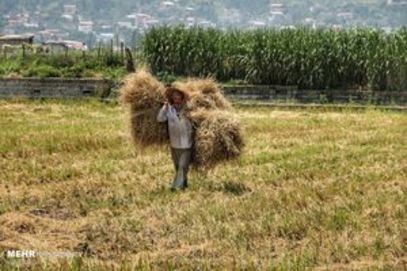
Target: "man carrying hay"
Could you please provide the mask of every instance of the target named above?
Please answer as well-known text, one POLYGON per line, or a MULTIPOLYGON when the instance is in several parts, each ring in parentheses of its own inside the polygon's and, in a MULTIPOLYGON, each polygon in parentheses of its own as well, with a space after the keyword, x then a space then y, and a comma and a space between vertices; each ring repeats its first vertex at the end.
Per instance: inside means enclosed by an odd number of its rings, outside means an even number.
POLYGON ((239 157, 244 146, 241 127, 239 120, 231 111, 232 107, 222 93, 218 84, 213 79, 192 79, 174 82, 170 87, 166 87, 149 72, 141 69, 137 72, 130 74, 125 78, 124 83, 120 90, 120 99, 124 105, 128 105, 130 112, 130 125, 132 138, 136 147, 142 149, 148 146, 161 146, 170 143, 172 156, 176 172, 171 188, 187 188, 187 176, 190 164, 193 170, 208 171, 223 162, 239 157), (168 133, 171 138, 168 142, 168 133), (167 102, 163 106, 163 100, 167 102))
POLYGON ((168 127, 171 149, 171 155, 176 172, 171 188, 173 190, 180 188, 181 189, 187 188, 188 184, 188 180, 187 176, 192 157, 193 135, 193 130, 191 121, 187 117, 185 113, 185 102, 186 98, 184 93, 176 88, 170 87, 166 89, 168 102, 165 102, 163 106, 160 110, 157 116, 157 122, 168 122, 168 127))

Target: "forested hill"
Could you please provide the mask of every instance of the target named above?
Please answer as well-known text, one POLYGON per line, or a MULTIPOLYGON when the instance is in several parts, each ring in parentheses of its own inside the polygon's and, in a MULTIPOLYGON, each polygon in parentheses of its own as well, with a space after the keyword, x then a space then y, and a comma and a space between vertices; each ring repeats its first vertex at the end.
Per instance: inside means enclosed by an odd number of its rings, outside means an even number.
MULTIPOLYGON (((336 23, 337 13, 353 14, 351 19, 357 24, 362 25, 398 26, 407 24, 407 5, 389 5, 390 0, 347 0, 343 1, 331 0, 263 0, 176 0, 169 1, 157 0, 0 0, 0 14, 4 15, 19 12, 40 12, 47 15, 47 19, 57 20, 63 10, 63 5, 70 4, 77 4, 79 15, 95 20, 118 20, 131 13, 142 12, 154 15, 159 17, 163 3, 171 2, 173 5, 170 11, 173 16, 181 16, 183 11, 188 7, 194 11, 195 15, 216 22, 228 15, 238 13, 245 21, 249 18, 266 19, 270 12, 270 3, 284 3, 285 13, 289 15, 285 23, 298 24, 303 22, 304 18, 311 17, 330 23, 336 23)), ((393 2, 407 2, 404 0, 393 0, 393 2)))

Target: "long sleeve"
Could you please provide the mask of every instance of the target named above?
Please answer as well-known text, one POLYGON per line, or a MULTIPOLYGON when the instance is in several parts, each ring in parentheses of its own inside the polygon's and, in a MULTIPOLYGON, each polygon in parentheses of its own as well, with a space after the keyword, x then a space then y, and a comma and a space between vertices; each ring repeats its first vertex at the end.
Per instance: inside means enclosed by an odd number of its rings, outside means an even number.
POLYGON ((163 106, 160 110, 157 116, 157 121, 160 122, 164 122, 168 120, 167 115, 168 105, 163 105, 163 106))
POLYGON ((171 146, 171 147, 179 149, 187 149, 192 147, 192 134, 193 130, 191 122, 185 115, 182 111, 178 117, 175 112, 168 113, 168 124, 171 146))
POLYGON ((189 119, 182 113, 178 116, 175 108, 168 104, 162 107, 159 112, 157 116, 157 122, 163 122, 168 121, 168 128, 170 139, 170 143, 171 147, 180 149, 184 149, 191 148, 192 144, 192 125, 189 119))

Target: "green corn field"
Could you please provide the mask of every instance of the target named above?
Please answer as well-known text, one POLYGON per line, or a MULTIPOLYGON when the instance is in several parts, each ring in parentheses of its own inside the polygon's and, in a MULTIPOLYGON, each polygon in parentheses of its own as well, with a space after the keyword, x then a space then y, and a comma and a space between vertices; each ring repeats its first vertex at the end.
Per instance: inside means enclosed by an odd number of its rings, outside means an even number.
POLYGON ((254 84, 297 85, 301 88, 310 89, 334 89, 341 88, 345 89, 354 88, 376 90, 401 90, 406 88, 407 68, 407 28, 398 29, 389 34, 379 29, 365 29, 361 28, 344 30, 299 28, 278 30, 271 28, 252 30, 224 30, 198 27, 188 28, 181 26, 171 27, 167 25, 150 29, 145 35, 142 44, 142 49, 145 59, 155 74, 168 74, 178 76, 212 76, 222 81, 241 80, 254 84))

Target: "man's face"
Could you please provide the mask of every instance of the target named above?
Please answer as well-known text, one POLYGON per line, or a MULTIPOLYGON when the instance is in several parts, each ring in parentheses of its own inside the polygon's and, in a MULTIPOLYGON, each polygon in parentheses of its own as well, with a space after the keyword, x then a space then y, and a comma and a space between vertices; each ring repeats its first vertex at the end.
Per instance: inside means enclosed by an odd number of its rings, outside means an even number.
POLYGON ((173 104, 177 106, 178 106, 182 105, 183 101, 183 99, 182 95, 181 95, 178 93, 174 93, 172 96, 173 104))

